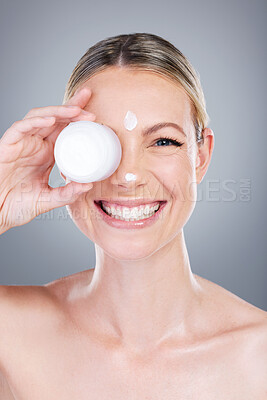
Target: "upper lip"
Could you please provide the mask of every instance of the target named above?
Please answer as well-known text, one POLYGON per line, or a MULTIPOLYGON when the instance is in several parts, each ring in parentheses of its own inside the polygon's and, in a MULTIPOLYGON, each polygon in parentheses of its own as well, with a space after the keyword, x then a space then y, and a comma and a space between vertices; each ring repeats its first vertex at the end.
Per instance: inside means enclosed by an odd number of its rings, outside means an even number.
POLYGON ((125 199, 127 200, 117 199, 100 199, 95 201, 98 203, 101 202, 106 202, 108 203, 120 205, 120 206, 131 207, 147 204, 151 204, 161 202, 159 203, 166 202, 166 200, 160 200, 142 199, 137 199, 133 200, 125 199))

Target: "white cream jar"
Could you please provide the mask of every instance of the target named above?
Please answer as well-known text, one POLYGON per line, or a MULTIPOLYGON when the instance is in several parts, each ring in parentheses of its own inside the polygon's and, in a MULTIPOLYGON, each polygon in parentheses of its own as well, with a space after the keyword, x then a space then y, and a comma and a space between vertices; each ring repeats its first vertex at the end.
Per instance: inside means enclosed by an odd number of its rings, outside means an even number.
POLYGON ((54 148, 54 155, 56 163, 60 171, 68 178, 72 181, 84 183, 98 181, 102 180, 113 174, 118 167, 121 159, 122 151, 120 142, 118 137, 113 130, 106 126, 90 121, 78 121, 71 123, 62 130, 56 140, 54 148))

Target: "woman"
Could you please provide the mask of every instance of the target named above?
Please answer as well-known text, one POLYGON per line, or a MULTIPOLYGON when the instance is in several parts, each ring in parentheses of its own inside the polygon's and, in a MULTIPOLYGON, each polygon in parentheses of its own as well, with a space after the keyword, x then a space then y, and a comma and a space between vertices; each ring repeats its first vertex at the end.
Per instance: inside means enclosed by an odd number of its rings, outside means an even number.
POLYGON ((0 356, 3 399, 149 399, 246 399, 263 400, 266 396, 266 313, 215 284, 192 273, 184 237, 183 229, 195 207, 197 186, 204 177, 211 159, 214 143, 213 131, 207 127, 208 121, 203 93, 197 73, 182 53, 165 40, 153 34, 137 33, 107 38, 91 47, 78 62, 67 84, 63 105, 34 108, 20 121, 15 122, 4 134, 0 141, 1 207, 1 232, 28 222, 41 213, 66 205, 74 223, 96 246, 96 267, 40 286, 1 286, 1 329, 0 356), (59 133, 68 123, 79 120, 94 121, 109 126, 119 137, 123 151, 120 166, 111 176, 100 182, 82 184, 66 181, 65 187, 51 188, 48 184, 49 175, 54 164, 53 147, 59 133), (125 123, 130 114, 136 123, 130 127, 125 123))

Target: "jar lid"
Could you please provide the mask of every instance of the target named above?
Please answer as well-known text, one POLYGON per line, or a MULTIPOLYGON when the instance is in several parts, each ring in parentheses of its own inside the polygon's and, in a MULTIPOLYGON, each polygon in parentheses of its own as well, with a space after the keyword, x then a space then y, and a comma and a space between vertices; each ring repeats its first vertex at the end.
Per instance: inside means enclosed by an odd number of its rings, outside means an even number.
POLYGON ((103 177, 107 173, 106 169, 108 164, 109 164, 107 158, 111 158, 108 149, 106 138, 108 132, 110 136, 111 129, 100 124, 90 121, 78 121, 71 123, 61 131, 55 143, 54 152, 56 162, 61 172, 72 181, 83 182, 92 182, 98 179, 103 173, 103 177))

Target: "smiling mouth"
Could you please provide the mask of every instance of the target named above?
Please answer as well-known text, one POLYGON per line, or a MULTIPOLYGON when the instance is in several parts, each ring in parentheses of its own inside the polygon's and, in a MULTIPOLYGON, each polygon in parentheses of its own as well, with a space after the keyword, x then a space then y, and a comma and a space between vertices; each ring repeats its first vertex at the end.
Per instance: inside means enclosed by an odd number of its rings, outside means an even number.
POLYGON ((162 205, 166 203, 166 201, 156 201, 154 202, 141 204, 137 206, 132 207, 128 207, 114 203, 110 203, 105 201, 94 201, 101 209, 106 214, 110 217, 116 219, 124 221, 138 221, 147 219, 151 217, 159 211, 162 205))

